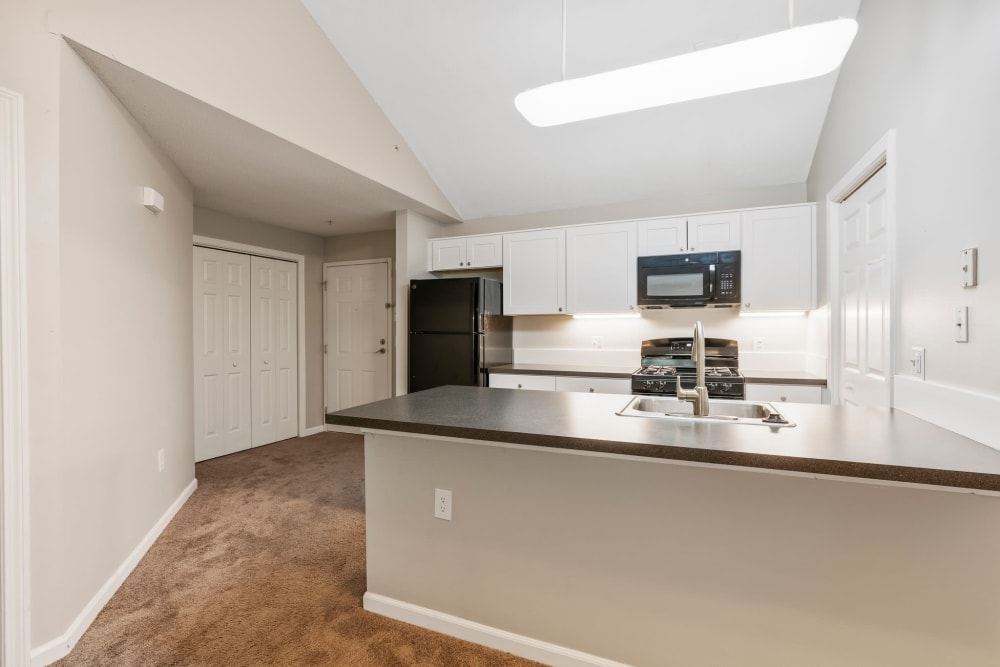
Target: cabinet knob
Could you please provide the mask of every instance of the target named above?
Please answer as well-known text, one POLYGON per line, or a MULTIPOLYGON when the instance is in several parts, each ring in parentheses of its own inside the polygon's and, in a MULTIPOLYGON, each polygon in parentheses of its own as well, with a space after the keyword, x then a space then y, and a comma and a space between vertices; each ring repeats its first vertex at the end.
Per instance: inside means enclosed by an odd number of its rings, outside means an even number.
POLYGON ((744 306, 750 308, 750 302, 745 302, 744 306))
POLYGON ((853 391, 854 390, 854 386, 851 384, 846 384, 845 386, 845 390, 849 391, 853 391))
POLYGON ((590 389, 589 387, 589 392, 592 393, 596 392, 595 391, 595 390, 592 386, 590 389))
POLYGON ((787 401, 787 397, 785 396, 780 396, 780 400, 781 402, 785 402, 787 401))
POLYGON ((563 310, 562 306, 561 308, 560 306, 558 309, 559 312, 562 312, 563 310))
POLYGON ((691 246, 689 249, 693 251, 694 249, 695 251, 695 247, 691 246))
POLYGON ((522 384, 519 383, 517 386, 517 388, 521 389, 522 387, 523 389, 522 384))

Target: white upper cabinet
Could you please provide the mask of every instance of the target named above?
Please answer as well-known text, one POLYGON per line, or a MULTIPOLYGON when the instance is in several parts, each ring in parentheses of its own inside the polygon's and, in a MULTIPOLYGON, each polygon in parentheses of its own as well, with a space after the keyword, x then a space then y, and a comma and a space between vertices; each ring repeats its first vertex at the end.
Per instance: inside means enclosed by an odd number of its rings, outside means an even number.
POLYGON ((482 268, 497 268, 502 266, 502 235, 483 235, 475 236, 440 239, 433 239, 428 242, 428 271, 440 271, 482 268))
POLYGON ((566 304, 568 313, 617 313, 634 311, 636 306, 637 278, 636 274, 637 230, 635 221, 571 227, 566 230, 567 293, 566 304))
POLYGON ((794 310, 809 310, 815 306, 816 294, 815 263, 815 205, 806 205, 744 211, 742 215, 742 306, 744 310, 761 311, 794 310))
POLYGON ((566 230, 561 228, 503 234, 503 306, 505 315, 542 314, 557 314, 566 312, 566 230))
POLYGON ((638 221, 638 256, 666 255, 691 252, 710 252, 728 250, 739 250, 741 246, 741 213, 737 211, 732 212, 663 218, 638 221))

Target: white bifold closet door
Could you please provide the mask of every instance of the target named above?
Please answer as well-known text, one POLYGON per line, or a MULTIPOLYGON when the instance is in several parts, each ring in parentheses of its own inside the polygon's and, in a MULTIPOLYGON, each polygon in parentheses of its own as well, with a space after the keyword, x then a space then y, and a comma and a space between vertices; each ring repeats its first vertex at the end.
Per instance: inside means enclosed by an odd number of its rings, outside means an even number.
POLYGON ((199 461, 297 436, 296 268, 295 263, 194 246, 193 286, 194 300, 194 384, 195 459, 199 461))
POLYGON ((291 262, 252 256, 251 320, 250 337, 252 348, 251 363, 252 367, 251 392, 253 398, 252 417, 252 446, 257 446, 297 436, 296 293, 296 265, 291 262))

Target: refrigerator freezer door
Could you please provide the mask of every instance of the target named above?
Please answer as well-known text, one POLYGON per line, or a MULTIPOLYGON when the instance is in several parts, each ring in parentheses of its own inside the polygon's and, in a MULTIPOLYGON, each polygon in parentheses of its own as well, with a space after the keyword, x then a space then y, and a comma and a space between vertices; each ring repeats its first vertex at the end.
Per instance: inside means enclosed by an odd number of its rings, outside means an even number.
POLYGON ((444 385, 478 386, 483 382, 480 338, 479 334, 438 334, 410 333, 409 338, 409 371, 408 392, 413 392, 444 385))
POLYGON ((443 279, 413 280, 410 285, 409 316, 409 332, 414 333, 430 332, 435 333, 470 333, 477 331, 478 297, 481 282, 481 278, 459 278, 455 279, 443 279))

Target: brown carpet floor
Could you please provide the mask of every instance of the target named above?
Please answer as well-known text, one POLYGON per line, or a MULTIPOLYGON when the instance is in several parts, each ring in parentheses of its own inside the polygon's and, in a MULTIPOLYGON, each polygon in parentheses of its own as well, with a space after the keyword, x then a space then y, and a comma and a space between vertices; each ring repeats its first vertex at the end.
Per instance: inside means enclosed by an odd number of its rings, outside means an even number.
POLYGON ((363 611, 361 598, 366 588, 362 442, 360 436, 327 433, 290 440, 196 464, 197 489, 68 656, 55 664, 64 667, 96 665, 222 667, 274 665, 339 665, 383 667, 538 667, 536 663, 363 611))

